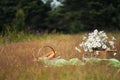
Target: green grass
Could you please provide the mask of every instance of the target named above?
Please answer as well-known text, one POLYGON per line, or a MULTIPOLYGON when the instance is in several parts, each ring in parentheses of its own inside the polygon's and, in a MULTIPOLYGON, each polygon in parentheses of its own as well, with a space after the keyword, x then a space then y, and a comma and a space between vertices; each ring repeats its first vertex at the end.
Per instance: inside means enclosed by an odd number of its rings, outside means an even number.
MULTIPOLYGON (((119 80, 120 78, 120 68, 117 68, 100 63, 101 64, 88 64, 84 66, 69 66, 71 65, 60 67, 46 67, 44 63, 40 62, 35 62, 34 63, 32 54, 34 54, 37 56, 38 56, 38 52, 40 57, 41 56, 46 53, 50 49, 46 48, 43 49, 39 52, 39 49, 43 46, 48 45, 53 47, 57 52, 57 56, 60 56, 65 59, 70 59, 76 57, 80 59, 81 59, 81 54, 80 54, 75 50, 75 46, 78 46, 79 44, 82 40, 82 36, 86 34, 85 33, 70 35, 58 34, 54 34, 50 35, 46 34, 42 36, 38 35, 30 35, 21 33, 16 35, 20 37, 17 37, 13 36, 9 38, 9 36, 3 37, 0 36, 0 43, 1 41, 0 50, 0 80, 119 80), (2 44, 5 42, 5 45, 2 44)), ((119 39, 120 33, 108 33, 109 37, 110 36, 114 35, 117 39, 117 47, 119 50, 120 44, 120 37, 119 39)))

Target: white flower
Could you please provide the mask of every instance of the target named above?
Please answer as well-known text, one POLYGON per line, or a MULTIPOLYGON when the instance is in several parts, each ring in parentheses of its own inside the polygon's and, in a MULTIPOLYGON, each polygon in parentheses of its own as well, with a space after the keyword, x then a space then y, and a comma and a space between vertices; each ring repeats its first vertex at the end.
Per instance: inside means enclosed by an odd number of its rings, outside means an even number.
POLYGON ((112 54, 115 56, 117 53, 112 54))
POLYGON ((105 32, 103 31, 99 31, 99 33, 97 34, 101 35, 105 32))
POLYGON ((76 49, 79 53, 80 52, 82 51, 77 47, 75 47, 75 51, 76 49))
POLYGON ((101 47, 101 44, 99 43, 96 45, 99 47, 101 47))
POLYGON ((113 49, 114 47, 114 42, 113 41, 109 41, 109 43, 112 47, 113 49))
POLYGON ((116 40, 115 37, 112 37, 112 40, 116 40))
POLYGON ((109 48, 105 49, 108 51, 111 49, 109 48))
POLYGON ((106 38, 108 38, 106 34, 107 33, 102 33, 104 34, 100 35, 106 38))
POLYGON ((97 35, 98 34, 98 30, 96 28, 94 31, 94 35, 97 35))
POLYGON ((110 46, 111 45, 114 45, 114 42, 113 41, 109 41, 110 46))
POLYGON ((99 51, 96 51, 96 55, 99 55, 99 51))
POLYGON ((89 49, 89 52, 93 52, 93 50, 91 49, 89 49))
POLYGON ((84 49, 85 52, 89 51, 87 50, 89 49, 84 49))
POLYGON ((103 45, 102 48, 105 49, 108 47, 105 45, 103 45))
POLYGON ((83 37, 83 41, 84 40, 88 37, 83 37))

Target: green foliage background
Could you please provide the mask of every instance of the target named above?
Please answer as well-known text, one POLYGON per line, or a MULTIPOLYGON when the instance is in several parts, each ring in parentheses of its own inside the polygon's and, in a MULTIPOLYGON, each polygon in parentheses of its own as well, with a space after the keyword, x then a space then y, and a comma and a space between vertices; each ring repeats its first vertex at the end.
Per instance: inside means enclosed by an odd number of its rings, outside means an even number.
POLYGON ((65 5, 57 8, 58 9, 52 10, 51 10, 49 2, 46 4, 42 4, 44 3, 39 0, 0 0, 0 32, 4 35, 8 29, 8 27, 9 27, 11 31, 22 32, 29 33, 33 32, 34 33, 50 33, 54 32, 71 33, 77 33, 81 31, 87 31, 92 30, 98 28, 96 29, 104 30, 102 29, 109 30, 120 30, 120 0, 65 0, 65 1, 63 4, 65 5))

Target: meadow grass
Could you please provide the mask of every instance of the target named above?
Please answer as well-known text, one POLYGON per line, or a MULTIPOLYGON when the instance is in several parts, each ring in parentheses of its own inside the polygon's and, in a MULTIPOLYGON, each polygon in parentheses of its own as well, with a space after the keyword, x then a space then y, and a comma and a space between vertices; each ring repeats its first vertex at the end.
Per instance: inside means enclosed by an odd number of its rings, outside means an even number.
MULTIPOLYGON (((0 47, 0 80, 120 80, 120 67, 118 68, 114 68, 116 67, 109 66, 103 63, 97 64, 89 64, 89 63, 84 66, 70 66, 70 65, 59 67, 46 67, 45 64, 40 61, 41 62, 35 62, 33 61, 34 57, 33 58, 32 54, 35 54, 35 56, 41 56, 50 50, 51 49, 47 48, 42 49, 39 51, 40 48, 47 45, 51 46, 56 50, 57 54, 57 56, 60 56, 65 59, 70 59, 76 57, 80 59, 81 59, 81 54, 76 51, 75 48, 75 47, 79 45, 79 44, 82 40, 82 37, 87 34, 85 33, 81 33, 79 34, 75 34, 71 35, 67 34, 53 34, 51 35, 47 34, 43 36, 41 36, 35 35, 37 36, 31 35, 30 37, 30 35, 24 40, 26 41, 22 40, 22 39, 28 35, 23 35, 22 35, 18 41, 9 41, 5 43, 7 44, 1 44, 0 47), (23 36, 23 38, 21 37, 23 36)), ((117 44, 116 45, 118 49, 119 53, 120 47, 120 37, 119 39, 120 33, 108 33, 109 36, 115 36, 117 40, 117 44)), ((1 38, 2 40, 2 37, 1 38)))

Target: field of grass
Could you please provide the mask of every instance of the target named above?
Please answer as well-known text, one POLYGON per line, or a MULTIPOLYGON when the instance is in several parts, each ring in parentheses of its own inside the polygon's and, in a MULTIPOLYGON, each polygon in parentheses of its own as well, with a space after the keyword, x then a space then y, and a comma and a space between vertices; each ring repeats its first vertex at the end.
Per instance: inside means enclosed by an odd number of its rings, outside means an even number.
MULTIPOLYGON (((103 63, 97 64, 87 64, 84 66, 70 66, 70 65, 59 67, 46 67, 44 63, 40 62, 35 62, 33 61, 34 57, 33 58, 32 54, 35 54, 35 56, 41 56, 50 50, 49 48, 45 48, 41 50, 40 49, 41 47, 46 46, 48 45, 53 47, 56 51, 57 52, 57 56, 60 56, 65 59, 69 59, 77 57, 77 58, 81 59, 81 54, 78 53, 75 49, 75 47, 79 45, 79 44, 82 40, 82 37, 87 34, 85 33, 81 33, 79 34, 69 35, 57 34, 42 36, 42 38, 39 36, 31 38, 30 39, 30 40, 15 42, 14 41, 10 43, 0 45, 0 80, 120 80, 120 67, 116 68, 111 66, 109 66, 103 63), (36 39, 33 39, 34 38, 36 39)), ((109 36, 113 36, 117 38, 116 45, 119 53, 120 51, 120 33, 109 33, 108 32, 109 36)), ((118 57, 120 57, 119 55, 118 57)))

